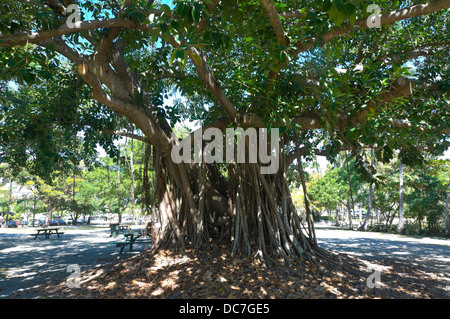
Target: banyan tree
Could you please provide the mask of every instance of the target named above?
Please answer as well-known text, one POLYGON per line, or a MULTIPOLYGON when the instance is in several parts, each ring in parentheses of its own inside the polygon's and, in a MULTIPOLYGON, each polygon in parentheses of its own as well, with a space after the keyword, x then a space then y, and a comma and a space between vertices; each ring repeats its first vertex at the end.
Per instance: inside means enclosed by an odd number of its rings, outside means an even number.
MULTIPOLYGON (((146 0, 45 0, 22 1, 4 0, 0 6, 0 53, 1 81, 41 86, 44 97, 46 85, 59 81, 65 85, 67 96, 49 95, 40 108, 55 107, 53 121, 58 125, 84 131, 91 144, 102 143, 108 147, 107 134, 122 134, 148 143, 147 157, 151 156, 156 174, 156 211, 161 227, 155 229, 153 249, 192 248, 200 252, 220 243, 228 245, 232 255, 257 255, 264 261, 282 258, 288 262, 312 258, 318 250, 308 199, 303 167, 309 155, 335 156, 340 150, 347 150, 357 160, 358 166, 370 178, 370 168, 360 153, 366 148, 374 148, 378 160, 388 161, 398 149, 404 162, 420 160, 420 148, 444 150, 450 133, 448 89, 450 44, 448 31, 450 0, 381 2, 378 6, 359 0, 300 1, 296 0, 225 1, 211 0, 152 1, 146 0), (293 205, 286 176, 289 165, 298 170, 305 196, 304 207, 300 212, 293 205), (196 121, 201 126, 182 139, 174 131, 174 126, 185 120, 196 121), (128 123, 109 121, 115 114, 125 117, 128 123), (276 170, 267 170, 269 157, 276 165, 276 170), (133 124, 134 130, 122 130, 133 124), (242 161, 236 160, 241 150, 242 161)), ((8 156, 9 132, 4 129, 1 136, 1 161, 37 161, 45 153, 29 158, 31 144, 8 156)), ((56 152, 51 160, 56 162, 63 152, 56 152)))

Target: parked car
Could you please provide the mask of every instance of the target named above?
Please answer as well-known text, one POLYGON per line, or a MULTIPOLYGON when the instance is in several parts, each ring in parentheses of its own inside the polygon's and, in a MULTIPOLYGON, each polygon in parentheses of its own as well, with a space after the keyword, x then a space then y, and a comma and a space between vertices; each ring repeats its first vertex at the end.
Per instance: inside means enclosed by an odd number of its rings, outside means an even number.
POLYGON ((17 222, 15 221, 8 221, 8 227, 11 228, 16 228, 17 226, 17 222))

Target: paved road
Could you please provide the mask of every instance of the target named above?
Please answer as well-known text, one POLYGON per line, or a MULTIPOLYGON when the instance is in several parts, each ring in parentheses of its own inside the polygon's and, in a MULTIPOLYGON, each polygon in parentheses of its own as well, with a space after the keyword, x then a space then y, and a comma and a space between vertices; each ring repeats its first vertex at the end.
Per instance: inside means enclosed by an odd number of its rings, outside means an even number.
POLYGON ((389 259, 402 262, 413 265, 422 267, 431 272, 443 274, 450 279, 450 239, 421 238, 390 234, 370 232, 364 232, 344 230, 328 226, 319 223, 316 227, 316 235, 320 246, 334 250, 351 254, 369 259, 389 259))

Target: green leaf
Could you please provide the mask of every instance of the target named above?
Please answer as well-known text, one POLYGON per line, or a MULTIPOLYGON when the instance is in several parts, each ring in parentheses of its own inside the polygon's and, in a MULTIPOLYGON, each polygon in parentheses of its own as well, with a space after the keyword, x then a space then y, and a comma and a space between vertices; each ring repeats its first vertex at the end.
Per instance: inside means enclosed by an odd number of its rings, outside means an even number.
POLYGON ((351 15, 350 14, 349 21, 350 19, 350 24, 353 26, 355 23, 357 18, 356 11, 351 15))
POLYGON ((198 7, 194 6, 192 9, 191 14, 192 14, 192 18, 195 23, 198 23, 200 21, 201 17, 201 12, 198 7))
POLYGON ((349 16, 353 15, 356 11, 356 10, 355 6, 351 3, 347 3, 344 7, 344 13, 348 16, 349 16))
POLYGON ((192 58, 194 59, 197 64, 202 65, 202 61, 200 57, 196 54, 192 52, 190 53, 192 58))
POLYGON ((171 15, 171 10, 169 6, 165 4, 163 4, 162 6, 161 4, 161 9, 164 13, 165 14, 169 16, 171 15))
POLYGON ((331 9, 332 4, 331 0, 325 0, 322 5, 322 12, 326 12, 331 9))
POLYGON ((155 28, 151 29, 151 40, 152 42, 156 42, 157 38, 158 40, 159 33, 159 29, 155 28))
POLYGON ((165 23, 161 23, 160 26, 160 28, 163 33, 167 33, 168 29, 168 25, 165 23))

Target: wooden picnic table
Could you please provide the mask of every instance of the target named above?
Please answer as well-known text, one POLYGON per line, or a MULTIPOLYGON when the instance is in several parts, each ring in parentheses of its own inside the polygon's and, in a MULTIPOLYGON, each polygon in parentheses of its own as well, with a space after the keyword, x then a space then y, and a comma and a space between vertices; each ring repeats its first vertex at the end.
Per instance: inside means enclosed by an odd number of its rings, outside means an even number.
POLYGON ((41 229, 36 229, 37 233, 33 234, 30 235, 35 237, 33 238, 36 239, 39 235, 43 235, 47 240, 52 234, 56 234, 59 239, 60 235, 65 233, 63 232, 58 231, 61 229, 57 228, 43 228, 41 229))

